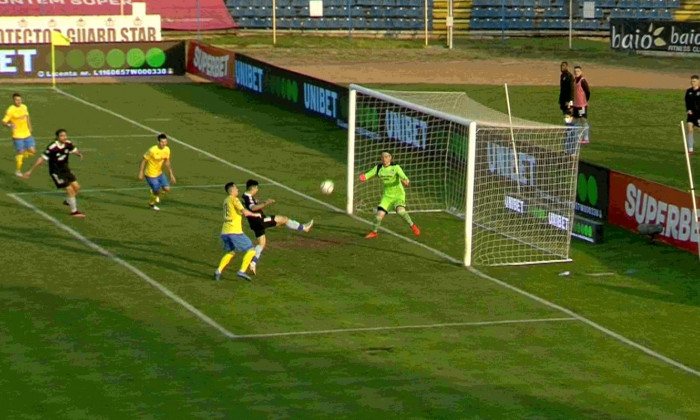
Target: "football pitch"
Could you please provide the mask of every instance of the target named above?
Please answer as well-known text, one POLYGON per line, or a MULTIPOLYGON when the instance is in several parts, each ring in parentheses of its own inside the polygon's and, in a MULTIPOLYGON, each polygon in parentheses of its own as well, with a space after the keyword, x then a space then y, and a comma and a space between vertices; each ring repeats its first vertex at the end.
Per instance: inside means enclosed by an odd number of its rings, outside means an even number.
MULTIPOLYGON (((0 96, 21 91, 31 114, 39 151, 50 142, 56 128, 65 128, 86 159, 71 158, 71 167, 83 188, 77 203, 88 218, 72 219, 43 166, 28 181, 13 177, 13 148, 9 140, 0 141, 3 270, 0 285, 0 390, 5 397, 0 410, 2 418, 490 418, 688 419, 700 417, 700 362, 699 349, 700 293, 697 257, 668 247, 647 245, 640 237, 608 226, 605 245, 572 244, 573 263, 526 267, 465 269, 458 264, 463 248, 460 220, 441 214, 415 214, 414 219, 424 233, 417 239, 398 218, 388 216, 378 240, 365 240, 369 222, 345 216, 345 132, 337 127, 264 103, 244 93, 209 85, 180 84, 63 86, 60 91, 34 87, 1 87, 0 96), (308 235, 281 228, 267 232, 268 244, 251 283, 234 277, 242 255, 237 255, 219 283, 212 277, 222 253, 219 236, 225 182, 244 184, 249 177, 261 182, 260 196, 278 201, 268 212, 316 222, 308 235), (136 180, 140 159, 160 131, 168 133, 177 183, 163 200, 160 213, 149 210, 146 182, 136 180), (334 179, 337 189, 330 197, 320 194, 321 180, 334 179)), ((677 123, 672 109, 651 109, 634 121, 619 122, 619 90, 600 90, 601 114, 595 124, 601 133, 599 146, 586 151, 593 160, 634 174, 657 173, 657 179, 681 187, 685 184, 682 159, 675 168, 667 163, 679 155, 672 139, 659 145, 657 136, 670 136, 677 123), (618 145, 641 152, 635 158, 623 157, 618 145)), ((513 88, 515 115, 536 120, 531 102, 541 102, 553 89, 513 88)), ((498 109, 495 87, 469 87, 472 97, 498 109)), ((644 94, 630 101, 644 110, 644 94)), ((674 99, 676 92, 658 92, 674 99)))

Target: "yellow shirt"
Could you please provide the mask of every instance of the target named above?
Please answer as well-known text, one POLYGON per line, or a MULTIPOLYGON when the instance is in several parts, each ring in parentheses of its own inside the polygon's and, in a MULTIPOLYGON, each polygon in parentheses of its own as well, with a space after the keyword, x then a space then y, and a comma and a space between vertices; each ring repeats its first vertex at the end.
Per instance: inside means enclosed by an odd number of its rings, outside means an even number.
POLYGON ((12 139, 24 139, 32 136, 29 128, 28 119, 29 115, 27 106, 23 104, 18 107, 13 104, 8 107, 5 116, 2 120, 5 124, 9 122, 13 124, 12 133, 12 139))
POLYGON ((145 172, 145 176, 151 178, 159 177, 162 173, 162 166, 165 161, 170 158, 170 150, 168 146, 167 146, 162 149, 160 149, 158 145, 154 145, 143 156, 147 161, 145 172))
POLYGON ((224 200, 223 207, 223 211, 224 221, 221 233, 224 234, 242 234, 242 216, 244 208, 238 197, 229 196, 224 200))

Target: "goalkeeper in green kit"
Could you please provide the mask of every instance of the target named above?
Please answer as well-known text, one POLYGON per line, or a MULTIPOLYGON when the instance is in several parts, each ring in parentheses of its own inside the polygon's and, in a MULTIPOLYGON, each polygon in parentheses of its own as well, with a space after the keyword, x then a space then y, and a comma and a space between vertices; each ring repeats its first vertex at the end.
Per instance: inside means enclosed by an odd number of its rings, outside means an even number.
POLYGON ((384 217, 389 211, 395 210, 398 215, 410 226, 416 236, 420 235, 420 229, 414 224, 406 210, 404 186, 408 186, 411 183, 399 165, 395 164, 390 153, 385 151, 381 154, 382 163, 373 168, 365 174, 361 174, 359 178, 360 182, 365 182, 376 175, 381 179, 383 187, 383 193, 382 198, 378 206, 376 215, 373 226, 373 230, 364 237, 371 239, 378 236, 377 232, 384 217))

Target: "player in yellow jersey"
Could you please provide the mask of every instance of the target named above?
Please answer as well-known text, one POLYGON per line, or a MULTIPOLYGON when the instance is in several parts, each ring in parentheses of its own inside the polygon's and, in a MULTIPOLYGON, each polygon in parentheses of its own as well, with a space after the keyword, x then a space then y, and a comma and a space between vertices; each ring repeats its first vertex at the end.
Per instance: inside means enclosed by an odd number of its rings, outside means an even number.
POLYGON ((32 128, 27 106, 22 103, 22 96, 18 93, 12 94, 13 104, 7 108, 6 113, 2 121, 3 124, 11 129, 14 146, 16 153, 15 157, 16 163, 16 168, 15 175, 21 177, 23 172, 21 172, 24 159, 32 157, 35 153, 35 141, 31 134, 32 128))
POLYGON ((177 182, 173 172, 170 160, 170 151, 166 134, 159 134, 157 138, 158 144, 151 147, 144 155, 140 165, 138 179, 143 180, 145 175, 146 180, 150 188, 149 195, 150 193, 149 205, 153 210, 157 211, 161 209, 156 205, 160 203, 160 198, 161 192, 170 192, 170 185, 162 170, 162 166, 165 165, 169 172, 170 181, 174 184, 177 182))
POLYGON ((218 267, 215 272, 215 280, 220 280, 222 272, 235 255, 235 252, 245 252, 240 269, 237 273, 238 277, 251 281, 251 279, 246 273, 255 254, 251 240, 242 232, 242 216, 251 217, 261 217, 261 214, 251 212, 244 208, 238 197, 239 192, 238 188, 234 182, 230 182, 225 185, 225 190, 228 195, 224 201, 223 206, 223 211, 224 221, 220 237, 223 243, 223 247, 226 253, 222 258, 218 267))

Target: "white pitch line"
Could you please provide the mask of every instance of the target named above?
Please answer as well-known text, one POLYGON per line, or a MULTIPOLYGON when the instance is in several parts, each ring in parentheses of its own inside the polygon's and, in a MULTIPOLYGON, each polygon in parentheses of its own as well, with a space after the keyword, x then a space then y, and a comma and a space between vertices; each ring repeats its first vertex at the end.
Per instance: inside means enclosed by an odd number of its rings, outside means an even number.
POLYGON ((183 307, 198 318, 224 335, 229 338, 236 338, 236 335, 222 326, 192 305, 161 284, 150 277, 142 271, 95 243, 91 241, 70 227, 14 194, 7 194, 12 198, 18 202, 46 219, 75 238, 80 242, 98 253, 124 267, 183 307))
POLYGON ((700 377, 700 371, 687 366, 638 343, 631 340, 572 311, 568 309, 532 294, 486 274, 470 266, 469 270, 480 277, 500 285, 506 288, 528 297, 542 304, 566 314, 610 336, 627 345, 637 349, 655 358, 695 376, 700 377))
MULTIPOLYGON (((519 288, 492 277, 470 266, 469 270, 481 278, 492 282, 550 307, 556 309, 625 344, 642 351, 648 355, 700 378, 700 372, 633 341, 597 323, 549 301, 519 288)), ((170 140, 185 147, 198 152, 228 166, 248 173, 306 199, 337 212, 344 212, 343 210, 334 206, 293 189, 260 174, 256 173, 173 137, 169 137, 170 140)), ((114 116, 133 125, 156 134, 160 132, 123 115, 88 101, 57 88, 56 92, 73 99, 90 107, 97 109, 114 116)), ((440 251, 409 238, 405 237, 385 228, 381 228, 382 231, 422 248, 455 264, 461 264, 462 262, 440 251)), ((371 225, 372 223, 353 215, 352 218, 366 224, 371 225)))
MULTIPOLYGON (((150 187, 144 185, 140 187, 109 188, 99 189, 101 188, 93 189, 81 189, 79 194, 93 193, 110 192, 127 191, 146 190, 150 187)), ((62 195, 66 193, 61 190, 47 190, 43 191, 21 192, 12 194, 19 196, 38 195, 62 195)), ((207 185, 179 186, 172 186, 171 189, 196 189, 223 188, 223 184, 209 184, 207 185)))
POLYGON ((492 321, 448 323, 416 325, 374 327, 365 327, 338 329, 317 330, 305 331, 287 332, 260 334, 254 334, 238 335, 234 338, 239 339, 271 338, 296 336, 319 335, 362 332, 391 331, 398 330, 423 329, 445 328, 454 327, 487 326, 538 323, 572 321, 576 321, 576 318, 541 318, 539 319, 523 319, 492 321))

